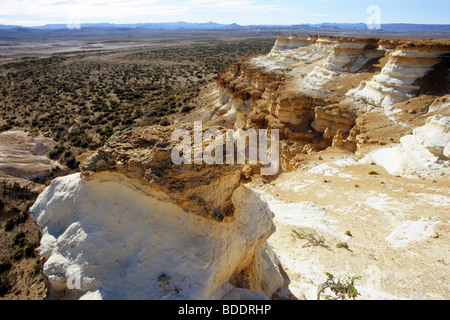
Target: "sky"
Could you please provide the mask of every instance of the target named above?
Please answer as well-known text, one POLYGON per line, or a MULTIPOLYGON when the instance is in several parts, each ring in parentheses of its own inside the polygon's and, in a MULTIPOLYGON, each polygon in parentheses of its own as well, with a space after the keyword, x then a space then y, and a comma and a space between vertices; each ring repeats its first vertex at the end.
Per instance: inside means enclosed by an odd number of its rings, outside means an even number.
POLYGON ((0 24, 30 26, 39 26, 47 24, 102 23, 144 23, 184 21, 189 22, 207 22, 211 21, 226 24, 236 23, 243 25, 274 25, 311 24, 327 22, 332 23, 365 23, 376 15, 380 23, 450 24, 450 0, 403 0, 399 1, 391 0, 260 0, 131 0, 0 0, 0 24), (375 11, 369 9, 374 6, 379 9, 375 11))

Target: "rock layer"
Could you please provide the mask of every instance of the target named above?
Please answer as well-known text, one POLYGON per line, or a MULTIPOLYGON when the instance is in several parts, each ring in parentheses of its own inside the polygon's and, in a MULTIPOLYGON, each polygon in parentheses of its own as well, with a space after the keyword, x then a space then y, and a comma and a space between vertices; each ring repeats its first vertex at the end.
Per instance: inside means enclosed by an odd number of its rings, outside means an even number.
POLYGON ((14 178, 29 180, 40 179, 49 176, 50 173, 61 166, 57 163, 44 155, 56 144, 52 139, 43 137, 34 137, 22 131, 7 131, 0 134, 0 177, 7 178, 13 177, 14 178))
POLYGON ((370 104, 388 109, 398 102, 405 101, 414 97, 419 93, 420 87, 416 82, 427 74, 438 64, 443 61, 444 57, 450 53, 449 47, 435 46, 437 47, 423 46, 419 46, 411 43, 398 46, 394 49, 388 50, 388 56, 389 60, 382 70, 380 74, 376 75, 368 82, 363 81, 357 89, 349 91, 347 95, 356 100, 362 100, 370 104))
MULTIPOLYGON (((438 68, 448 68, 450 46, 447 41, 434 40, 386 39, 354 37, 279 35, 273 48, 267 55, 245 59, 220 74, 217 80, 217 100, 213 107, 216 120, 221 120, 226 126, 249 127, 257 124, 263 127, 280 129, 282 139, 296 143, 295 150, 305 150, 306 145, 315 145, 310 150, 317 150, 332 146, 338 146, 350 151, 356 151, 358 146, 356 142, 360 129, 355 123, 360 114, 378 108, 385 111, 387 116, 392 114, 396 104, 417 96, 427 87, 433 87, 429 82, 439 81, 441 90, 448 90, 448 78, 448 72, 438 68)), ((284 148, 288 153, 292 156, 292 150, 284 148)))
POLYGON ((368 154, 363 160, 363 162, 374 162, 385 167, 388 172, 394 175, 416 175, 424 178, 429 177, 438 177, 446 175, 450 173, 450 163, 449 159, 450 143, 450 117, 446 117, 437 115, 429 118, 424 126, 414 129, 412 135, 407 135, 401 138, 400 144, 393 147, 384 148, 376 150, 368 154))
POLYGON ((85 160, 80 173, 56 179, 44 191, 30 210, 43 233, 39 254, 45 258, 44 272, 50 280, 52 296, 60 295, 73 280, 79 278, 79 290, 70 291, 75 298, 130 299, 219 299, 223 297, 241 295, 255 298, 270 297, 283 285, 283 279, 278 269, 276 259, 264 242, 275 231, 271 211, 256 191, 244 184, 249 167, 242 165, 217 166, 173 164, 169 154, 175 142, 169 140, 175 127, 161 127, 157 126, 132 130, 121 134, 85 160))

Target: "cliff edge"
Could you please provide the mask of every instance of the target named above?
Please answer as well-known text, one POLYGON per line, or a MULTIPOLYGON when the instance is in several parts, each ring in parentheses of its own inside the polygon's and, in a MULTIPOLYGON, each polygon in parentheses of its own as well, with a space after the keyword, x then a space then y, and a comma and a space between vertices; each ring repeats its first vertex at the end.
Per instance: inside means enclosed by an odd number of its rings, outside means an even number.
POLYGON ((272 213, 257 191, 245 184, 249 178, 244 165, 216 166, 174 165, 171 159, 171 150, 177 144, 169 139, 174 128, 155 126, 136 129, 124 132, 87 158, 81 165, 81 172, 56 179, 44 191, 30 210, 43 233, 39 252, 46 260, 43 271, 50 281, 50 297, 118 299, 212 299, 250 297, 254 299, 269 298, 284 285, 277 261, 266 241, 275 230, 272 213))

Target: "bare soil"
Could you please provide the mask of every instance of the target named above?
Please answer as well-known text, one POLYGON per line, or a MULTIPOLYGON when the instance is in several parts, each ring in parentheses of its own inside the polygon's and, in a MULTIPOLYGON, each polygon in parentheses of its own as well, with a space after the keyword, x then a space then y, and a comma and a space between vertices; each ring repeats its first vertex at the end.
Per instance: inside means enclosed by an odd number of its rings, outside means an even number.
POLYGON ((450 292, 448 287, 450 255, 448 248, 450 243, 448 213, 450 206, 450 182, 448 177, 436 180, 426 180, 391 176, 380 166, 356 163, 358 156, 333 148, 305 157, 303 166, 297 171, 283 174, 271 184, 256 187, 273 198, 277 231, 269 240, 275 249, 291 282, 288 289, 298 298, 316 299, 317 287, 326 280, 325 272, 343 276, 361 276, 357 287, 361 294, 360 299, 450 299, 450 292), (284 219, 278 202, 291 205, 294 212, 296 203, 313 202, 323 209, 332 222, 325 222, 310 226, 294 214, 292 220, 284 219), (307 241, 296 238, 293 231, 301 229, 317 238, 324 237, 326 247, 307 245, 307 241), (336 247, 340 243, 347 243, 348 249, 336 247), (396 237, 392 236, 396 230, 404 230, 396 237), (390 244, 391 237, 397 241, 390 244))

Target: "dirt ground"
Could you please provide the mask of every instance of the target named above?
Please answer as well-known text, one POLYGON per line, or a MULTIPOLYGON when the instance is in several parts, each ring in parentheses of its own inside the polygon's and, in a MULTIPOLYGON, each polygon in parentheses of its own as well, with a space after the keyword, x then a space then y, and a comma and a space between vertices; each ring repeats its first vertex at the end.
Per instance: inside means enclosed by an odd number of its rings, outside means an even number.
POLYGON ((317 154, 308 156, 303 166, 296 171, 281 174, 279 178, 269 185, 254 185, 265 197, 274 213, 277 230, 269 240, 278 255, 282 265, 290 279, 289 289, 297 298, 316 299, 317 287, 326 280, 325 271, 337 276, 354 276, 361 277, 357 284, 357 289, 361 294, 360 299, 449 299, 450 257, 448 213, 450 208, 450 182, 448 177, 432 180, 392 176, 381 166, 359 163, 359 157, 334 148, 330 148, 317 154), (294 231, 314 236, 298 238, 294 231), (313 242, 322 238, 323 242, 313 242))

